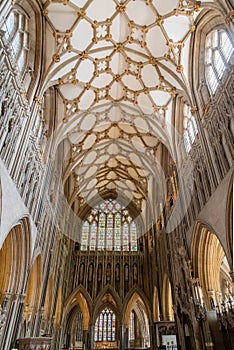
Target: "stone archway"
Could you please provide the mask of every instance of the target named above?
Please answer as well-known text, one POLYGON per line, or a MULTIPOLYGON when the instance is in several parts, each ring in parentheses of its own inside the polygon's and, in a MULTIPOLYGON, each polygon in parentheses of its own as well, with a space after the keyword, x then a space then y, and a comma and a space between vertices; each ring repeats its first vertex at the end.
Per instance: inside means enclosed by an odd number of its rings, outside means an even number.
POLYGON ((201 223, 197 223, 195 230, 191 249, 192 263, 194 271, 194 277, 199 279, 202 293, 199 297, 204 299, 204 301, 208 309, 212 309, 227 299, 234 291, 232 291, 232 281, 230 275, 230 267, 223 247, 218 237, 211 228, 201 223))
POLYGON ((96 349, 107 348, 114 349, 119 348, 121 341, 121 312, 120 314, 121 307, 119 297, 111 286, 107 286, 101 293, 97 299, 93 314, 93 334, 92 338, 94 347, 96 349))
POLYGON ((67 319, 63 341, 63 348, 72 349, 77 349, 75 350, 81 349, 83 348, 84 334, 84 325, 83 314, 79 306, 80 305, 77 305, 73 307, 73 308, 69 313, 67 319))
POLYGON ((9 346, 13 346, 18 335, 22 310, 21 306, 24 300, 24 295, 27 281, 27 277, 30 261, 31 247, 31 234, 29 222, 27 218, 22 218, 9 232, 0 250, 0 304, 2 308, 2 313, 4 313, 4 321, 1 325, 0 332, 0 348, 8 348, 9 346))
POLYGON ((233 258, 234 251, 233 247, 234 241, 233 237, 234 233, 233 226, 233 198, 234 182, 234 178, 232 175, 231 180, 229 185, 228 198, 227 196, 226 216, 227 236, 227 238, 228 254, 230 258, 227 260, 230 261, 230 266, 232 263, 232 278, 234 282, 234 256, 233 258))
POLYGON ((25 332, 24 336, 31 336, 33 335, 31 331, 34 327, 34 323, 36 319, 38 312, 41 288, 42 272, 42 268, 41 255, 38 255, 31 267, 29 278, 27 286, 25 301, 24 306, 24 314, 25 328, 25 332))
POLYGON ((125 342, 127 347, 139 347, 141 348, 150 347, 149 319, 149 314, 148 316, 147 308, 143 300, 140 295, 135 291, 128 302, 126 309, 124 318, 125 330, 125 342))
POLYGON ((154 317, 153 321, 156 322, 160 321, 160 312, 159 305, 158 290, 156 286, 154 286, 154 290, 153 307, 153 319, 154 317))
POLYGON ((63 310, 62 321, 63 328, 62 335, 61 343, 64 349, 78 349, 83 347, 88 348, 90 341, 90 300, 88 300, 87 292, 81 287, 78 287, 70 296, 65 303, 63 310))
POLYGON ((172 298, 172 294, 171 285, 169 279, 167 275, 164 276, 164 277, 162 293, 162 301, 163 315, 163 319, 169 321, 173 321, 174 319, 173 302, 172 298))
POLYGON ((42 321, 40 332, 41 335, 48 334, 50 333, 49 328, 50 322, 52 318, 53 293, 54 283, 54 278, 53 274, 51 274, 48 280, 48 284, 47 286, 44 304, 43 308, 42 321))

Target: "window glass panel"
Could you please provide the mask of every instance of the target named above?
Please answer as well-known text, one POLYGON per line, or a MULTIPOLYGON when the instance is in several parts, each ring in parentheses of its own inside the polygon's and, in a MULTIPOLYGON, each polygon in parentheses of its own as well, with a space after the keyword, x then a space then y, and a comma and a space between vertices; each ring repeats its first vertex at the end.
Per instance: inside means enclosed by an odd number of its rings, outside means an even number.
POLYGON ((90 242, 90 250, 95 250, 96 246, 97 232, 97 223, 95 222, 93 222, 91 226, 90 242))
POLYGON ((120 251, 121 249, 121 216, 118 212, 115 217, 115 238, 114 236, 115 244, 114 242, 115 249, 116 251, 120 251))
POLYGON ((107 335, 108 341, 111 341, 112 339, 112 316, 110 312, 108 315, 108 328, 107 326, 108 330, 108 337, 107 335))
POLYGON ((82 227, 82 235, 81 246, 81 250, 87 250, 88 246, 89 229, 89 224, 86 220, 82 227))
MULTIPOLYGON (((108 250, 112 250, 113 244, 113 214, 109 213, 107 217, 107 231, 106 248, 108 250)), ((113 208, 109 209, 112 210, 112 209, 113 208)))
POLYGON ((137 251, 137 230, 136 225, 129 214, 127 210, 114 200, 107 200, 94 208, 89 215, 85 223, 85 227, 82 228, 82 240, 81 249, 84 250, 88 249, 93 250, 97 249, 100 250, 112 250, 121 251, 122 249, 127 252, 130 248, 133 251, 137 251))
POLYGON ((123 226, 123 251, 128 251, 129 249, 129 227, 128 223, 125 222, 123 226))
POLYGON ((116 317, 112 310, 106 307, 100 314, 95 323, 95 333, 94 337, 95 341, 113 341, 115 340, 116 328, 116 317))
POLYGON ((135 222, 132 222, 130 227, 131 233, 130 231, 131 235, 131 240, 130 238, 131 246, 131 251, 137 251, 137 231, 135 222))
POLYGON ((187 104, 185 104, 186 108, 184 106, 184 123, 183 121, 184 127, 184 144, 187 154, 191 149, 191 147, 196 138, 196 136, 198 132, 196 121, 194 116, 192 115, 191 108, 192 107, 187 104))
POLYGON ((211 45, 213 48, 218 47, 218 31, 213 31, 212 34, 212 40, 211 45))
POLYGON ((222 52, 227 62, 230 59, 233 52, 233 47, 230 39, 228 35, 225 31, 221 31, 220 34, 220 47, 222 50, 222 52))
POLYGON ((217 49, 214 53, 214 65, 216 69, 218 77, 219 80, 222 76, 225 70, 225 65, 221 55, 219 51, 217 49))
POLYGON ((104 322, 103 327, 103 340, 106 341, 107 339, 107 315, 105 311, 104 317, 104 321, 103 324, 104 322))
POLYGON ((15 37, 12 43, 13 48, 15 57, 17 58, 19 51, 20 53, 22 42, 21 38, 22 40, 22 38, 19 32, 18 32, 15 37))
POLYGON ((11 12, 6 21, 3 29, 5 30, 5 35, 6 39, 10 40, 14 34, 17 30, 18 28, 18 24, 17 13, 13 12, 11 12))
POLYGON ((134 314, 133 310, 130 314, 130 328, 129 332, 130 340, 134 340, 135 338, 135 329, 134 325, 135 327, 134 322, 134 314))
POLYGON ((211 64, 212 62, 212 50, 210 49, 208 49, 206 55, 206 64, 211 64))
POLYGON ((99 224, 98 241, 98 250, 103 250, 105 245, 105 231, 106 229, 105 225, 106 221, 106 217, 104 213, 101 213, 99 217, 99 224))
POLYGON ((98 327, 99 329, 99 335, 98 340, 101 341, 103 336, 103 314, 101 314, 99 319, 99 323, 98 327))
POLYGON ((214 94, 217 89, 220 80, 221 80, 233 52, 233 46, 230 38, 225 30, 215 30, 208 34, 206 38, 206 42, 205 61, 206 66, 205 67, 205 71, 207 83, 210 90, 214 94))
POLYGON ((207 76, 209 83, 209 85, 213 93, 215 92, 218 86, 218 80, 215 74, 214 70, 212 66, 210 66, 209 68, 208 66, 207 72, 207 76))

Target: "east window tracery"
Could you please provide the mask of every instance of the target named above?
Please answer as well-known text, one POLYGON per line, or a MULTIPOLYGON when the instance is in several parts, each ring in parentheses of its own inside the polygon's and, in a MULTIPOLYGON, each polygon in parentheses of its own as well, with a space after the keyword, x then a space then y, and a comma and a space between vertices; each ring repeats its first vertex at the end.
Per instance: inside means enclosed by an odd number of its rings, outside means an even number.
POLYGON ((84 223, 82 227, 81 248, 82 251, 91 250, 91 251, 96 250, 103 251, 101 250, 130 251, 137 251, 137 227, 129 213, 124 207, 115 200, 107 200, 96 206, 92 210, 86 221, 84 223))

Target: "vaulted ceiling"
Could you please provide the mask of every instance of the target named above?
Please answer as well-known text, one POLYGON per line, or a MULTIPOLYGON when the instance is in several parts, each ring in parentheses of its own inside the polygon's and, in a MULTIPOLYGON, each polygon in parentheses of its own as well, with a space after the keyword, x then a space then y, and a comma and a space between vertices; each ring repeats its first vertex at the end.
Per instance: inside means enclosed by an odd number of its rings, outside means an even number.
POLYGON ((114 192, 131 202, 132 200, 140 210, 152 190, 152 179, 160 175, 161 170, 156 155, 159 145, 163 144, 173 155, 171 135, 172 100, 177 92, 183 89, 189 96, 188 71, 188 60, 190 35, 195 29, 194 21, 199 10, 200 2, 181 0, 128 0, 124 1, 112 0, 43 0, 43 11, 47 24, 47 65, 45 75, 45 88, 56 84, 61 120, 57 132, 57 143, 66 140, 69 144, 69 158, 64 175, 64 183, 70 181, 68 199, 71 205, 76 201, 91 201, 94 197, 107 195, 114 192))

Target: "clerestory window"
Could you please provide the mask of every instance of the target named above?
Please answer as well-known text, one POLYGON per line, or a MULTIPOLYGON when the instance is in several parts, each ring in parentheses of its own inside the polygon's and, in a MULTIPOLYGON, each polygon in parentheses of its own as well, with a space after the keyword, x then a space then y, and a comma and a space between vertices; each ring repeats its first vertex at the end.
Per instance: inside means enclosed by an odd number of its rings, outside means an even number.
POLYGON ((26 15, 17 10, 13 10, 9 15, 3 27, 4 32, 4 36, 11 49, 17 65, 21 75, 23 75, 25 71, 27 64, 29 48, 29 40, 28 19, 26 15))
POLYGON ((130 251, 137 251, 137 228, 136 224, 125 208, 115 200, 110 199, 103 202, 99 205, 95 206, 86 220, 83 224, 82 229, 81 246, 81 250, 85 251, 88 250, 96 250, 103 251, 101 250, 130 251))
POLYGON ((205 70, 206 80, 210 91, 214 94, 225 71, 227 67, 229 61, 233 53, 233 45, 230 38, 225 30, 215 30, 209 33, 206 38, 205 51, 205 70))

